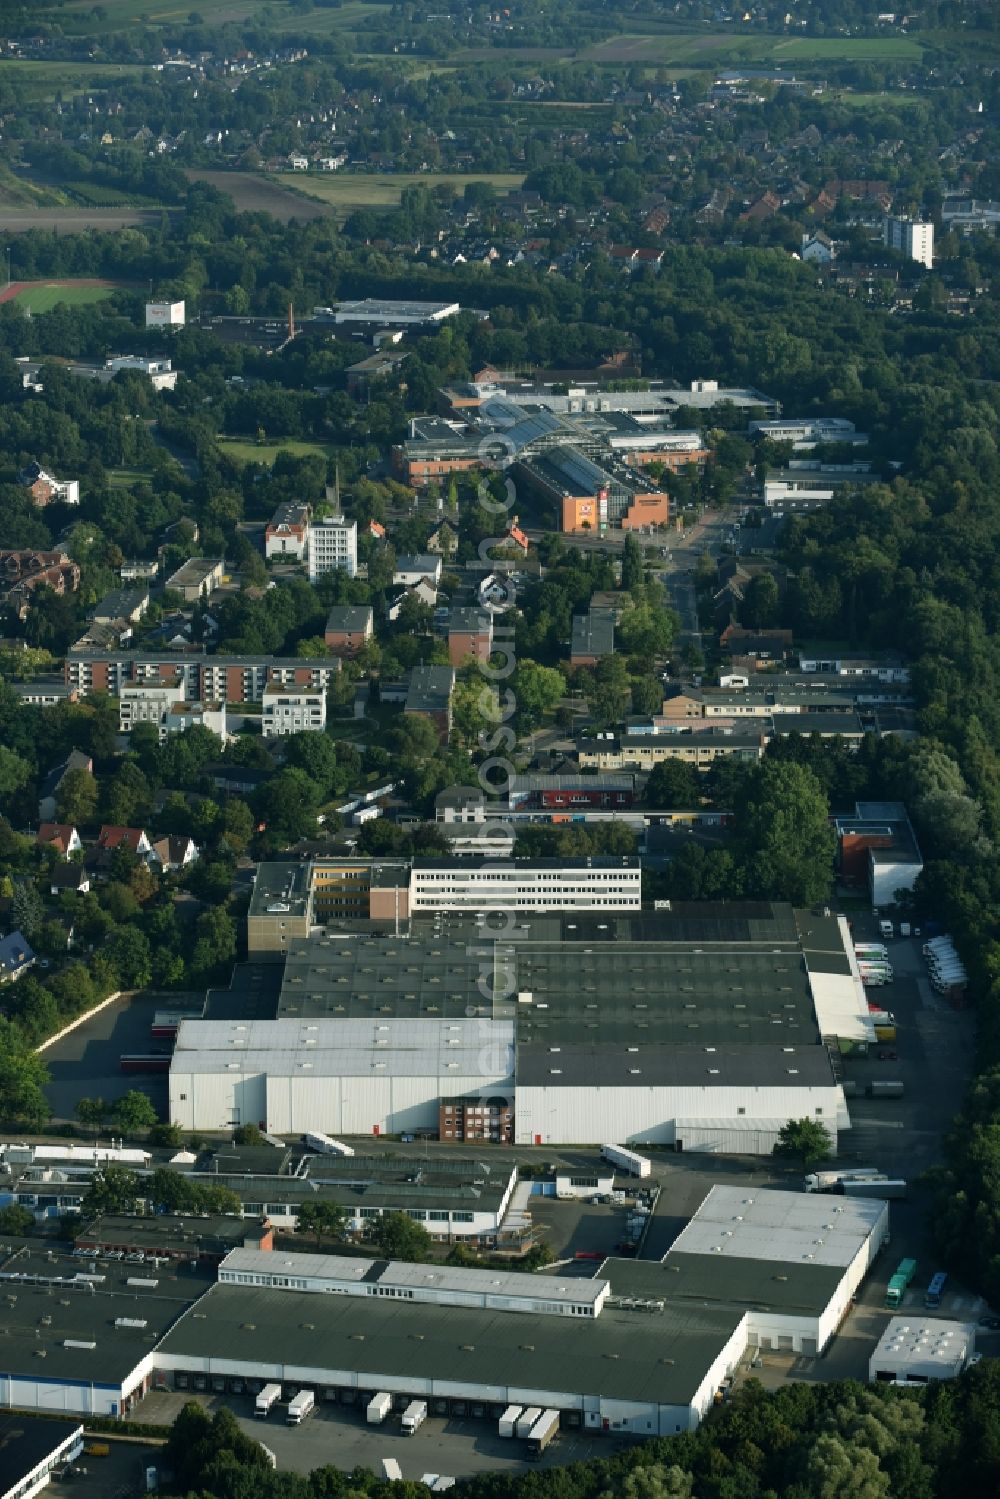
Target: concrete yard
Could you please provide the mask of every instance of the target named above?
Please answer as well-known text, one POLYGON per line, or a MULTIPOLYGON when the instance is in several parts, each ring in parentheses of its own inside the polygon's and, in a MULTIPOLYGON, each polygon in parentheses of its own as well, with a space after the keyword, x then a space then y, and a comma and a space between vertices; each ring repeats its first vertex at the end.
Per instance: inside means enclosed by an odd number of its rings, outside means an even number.
POLYGON ((383 1456, 397 1459, 407 1480, 416 1481, 429 1472, 462 1478, 486 1471, 516 1474, 540 1467, 557 1466, 613 1453, 636 1440, 618 1433, 611 1437, 570 1430, 561 1432, 537 1462, 527 1459, 525 1442, 498 1437, 496 1421, 489 1418, 429 1418, 411 1438, 402 1434, 398 1412, 381 1427, 366 1427, 362 1411, 320 1403, 301 1427, 284 1425, 284 1407, 277 1408, 268 1421, 253 1417, 251 1397, 152 1392, 133 1417, 147 1423, 171 1423, 187 1400, 196 1400, 211 1412, 224 1403, 233 1409, 244 1431, 273 1450, 280 1468, 306 1473, 329 1463, 344 1472, 363 1466, 380 1475, 383 1456))
POLYGON ((120 1070, 120 1055, 127 1053, 149 1053, 169 1044, 150 1041, 150 1026, 155 1010, 168 1007, 164 995, 125 996, 98 1013, 46 1050, 44 1058, 52 1079, 45 1092, 56 1120, 73 1120, 76 1103, 83 1097, 101 1097, 111 1102, 133 1087, 148 1095, 162 1116, 167 1107, 167 1079, 165 1074, 127 1074, 120 1070))

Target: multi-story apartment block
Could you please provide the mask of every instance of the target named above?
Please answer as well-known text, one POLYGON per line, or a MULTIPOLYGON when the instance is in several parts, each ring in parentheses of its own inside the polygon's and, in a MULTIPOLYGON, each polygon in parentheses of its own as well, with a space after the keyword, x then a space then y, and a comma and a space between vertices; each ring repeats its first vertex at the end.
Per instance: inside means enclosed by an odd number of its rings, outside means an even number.
POLYGON ((478 662, 488 662, 492 650, 493 632, 493 615, 484 609, 468 608, 456 608, 451 610, 448 621, 448 640, 449 660, 452 666, 459 667, 471 660, 478 662))
POLYGON ((280 737, 307 731, 322 731, 326 725, 326 695, 324 690, 288 687, 273 683, 264 689, 261 729, 263 738, 280 737))
POLYGON ((355 577, 357 570, 357 527, 355 521, 347 521, 342 516, 325 518, 310 524, 308 534, 308 570, 311 583, 331 571, 345 571, 349 577, 355 577))
POLYGON ((933 224, 913 220, 903 217, 886 216, 883 225, 883 240, 887 246, 898 251, 930 270, 933 266, 934 230, 933 224))
POLYGON ((373 637, 373 609, 369 606, 347 606, 333 606, 328 616, 324 632, 324 642, 328 649, 344 654, 352 654, 363 647, 373 637))
POLYGON ((77 506, 80 502, 79 481, 75 479, 69 480, 58 479, 35 462, 31 462, 20 473, 19 480, 30 492, 35 506, 43 507, 51 503, 62 503, 77 506))
POLYGON ((267 526, 265 533, 265 556, 269 559, 277 557, 290 558, 300 562, 305 560, 308 551, 309 529, 312 513, 311 508, 307 503, 290 501, 278 506, 267 526))
POLYGON ((314 660, 291 658, 212 656, 202 653, 156 656, 122 651, 80 651, 68 655, 64 664, 64 683, 81 694, 102 690, 117 698, 127 684, 171 685, 178 676, 183 684, 183 700, 190 702, 218 702, 241 703, 260 702, 267 685, 327 690, 341 667, 337 656, 314 660))

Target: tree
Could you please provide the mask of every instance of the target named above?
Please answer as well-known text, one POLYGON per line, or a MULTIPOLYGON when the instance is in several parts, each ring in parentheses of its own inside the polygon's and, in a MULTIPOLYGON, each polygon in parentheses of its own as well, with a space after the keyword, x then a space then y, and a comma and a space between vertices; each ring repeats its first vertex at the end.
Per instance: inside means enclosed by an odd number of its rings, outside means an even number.
POLYGON ((110 1112, 110 1107, 104 1099, 98 1096, 93 1098, 82 1098, 77 1101, 74 1111, 77 1119, 84 1127, 93 1129, 96 1137, 100 1132, 110 1112))
POLYGON ((124 1135, 134 1137, 141 1131, 149 1129, 157 1123, 157 1113, 150 1100, 144 1093, 134 1089, 127 1092, 115 1102, 112 1108, 112 1118, 114 1126, 124 1135))
POLYGON ((144 814, 149 805, 151 798, 149 783, 137 764, 126 759, 107 786, 104 811, 106 820, 115 826, 132 826, 137 817, 144 814))
POLYGON ((56 812, 59 821, 75 825, 85 826, 95 821, 99 791, 98 784, 92 773, 83 768, 70 770, 63 778, 56 793, 56 812))
POLYGON ((236 952, 236 928, 232 918, 224 907, 216 907, 199 914, 195 926, 195 941, 190 960, 190 971, 202 981, 217 973, 222 973, 233 960, 236 952))
POLYGON ((308 1200, 301 1204, 298 1215, 296 1229, 297 1233, 310 1233, 315 1235, 317 1249, 324 1239, 339 1241, 344 1237, 348 1220, 347 1210, 333 1201, 308 1200))
POLYGON ((29 941, 39 929, 45 918, 45 911, 43 903, 35 885, 26 879, 15 883, 11 906, 11 921, 14 929, 20 931, 29 941))
POLYGON ((748 584, 742 609, 742 621, 745 627, 753 629, 763 629, 773 627, 778 622, 779 602, 779 592, 777 583, 772 573, 764 572, 753 577, 748 584))
POLYGON ((135 1211, 139 1195, 139 1178, 135 1172, 115 1166, 109 1166, 94 1175, 89 1188, 81 1202, 81 1215, 85 1217, 95 1217, 107 1214, 127 1214, 135 1211))
POLYGON ((566 692, 565 678, 560 670, 540 665, 529 658, 522 658, 518 662, 511 679, 511 689, 515 703, 519 726, 528 731, 537 726, 546 714, 554 710, 566 692))
POLYGON ((624 542, 621 567, 621 586, 623 590, 630 590, 643 585, 645 578, 645 568, 642 548, 633 534, 628 531, 624 542))
POLYGON ((0 1208, 0 1234, 23 1237, 30 1234, 35 1224, 34 1214, 28 1209, 16 1204, 11 1204, 0 1208))
POLYGON ((589 708, 597 723, 602 726, 620 722, 627 712, 630 700, 630 686, 628 672, 624 659, 619 655, 611 655, 602 658, 594 669, 585 689, 589 708))
POLYGON ((703 793, 698 771, 687 763, 675 760, 666 760, 655 766, 649 774, 644 795, 644 802, 647 807, 660 810, 674 809, 679 810, 696 808, 701 804, 703 793))
POLYGON ((0 1015, 0 1117, 7 1123, 26 1129, 37 1129, 49 1119, 50 1111, 44 1089, 50 1077, 43 1062, 30 1048, 12 1022, 0 1015))
POLYGON ((250 1146, 261 1146, 264 1142, 264 1137, 259 1127, 251 1122, 236 1127, 233 1134, 233 1141, 235 1145, 250 1146))
POLYGON ((799 1120, 790 1120, 779 1130, 779 1142, 773 1148, 773 1155, 800 1161, 805 1168, 829 1157, 833 1147, 833 1139, 824 1124, 807 1117, 799 1120))
POLYGON ((431 1236, 422 1225, 404 1212, 383 1212, 379 1217, 373 1220, 370 1235, 371 1240, 385 1258, 415 1262, 420 1262, 426 1259, 432 1244, 431 1236))
POLYGON ((12 797, 29 783, 32 776, 32 766, 19 755, 0 745, 0 797, 7 798, 12 797))
POLYGON ((735 850, 747 870, 748 887, 764 899, 783 900, 807 907, 828 897, 832 881, 836 836, 829 820, 829 806, 819 780, 809 768, 793 763, 766 759, 751 767, 740 784, 734 806, 735 850))

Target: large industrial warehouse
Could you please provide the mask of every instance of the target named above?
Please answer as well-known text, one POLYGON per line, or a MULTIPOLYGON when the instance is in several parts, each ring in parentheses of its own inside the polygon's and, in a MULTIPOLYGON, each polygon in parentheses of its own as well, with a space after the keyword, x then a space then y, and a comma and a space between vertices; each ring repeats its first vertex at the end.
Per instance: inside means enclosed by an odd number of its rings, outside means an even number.
POLYGON ((265 1381, 314 1390, 319 1399, 350 1405, 383 1390, 399 1401, 426 1398, 434 1414, 449 1414, 455 1401, 480 1401, 490 1415, 513 1403, 556 1408, 567 1423, 588 1429, 664 1435, 694 1428, 748 1349, 767 1346, 822 1353, 888 1235, 888 1205, 777 1191, 716 1187, 662 1262, 605 1260, 593 1279, 311 1254, 247 1247, 232 1248, 217 1270, 158 1268, 75 1258, 22 1241, 0 1257, 8 1304, 0 1347, 0 1405, 57 1413, 126 1415, 153 1387, 254 1393, 265 1381))
POLYGON ((770 1153, 789 1117, 821 1120, 833 1139, 850 1123, 832 1051, 873 1042, 874 1030, 843 921, 764 902, 722 904, 674 904, 670 911, 523 914, 496 933, 486 918, 443 913, 413 919, 392 935, 345 922, 289 938, 280 991, 270 1005, 234 990, 210 998, 204 1017, 181 1022, 170 1074, 170 1118, 186 1130, 216 1130, 253 1122, 280 1136, 311 1131, 373 1136, 439 1128, 442 1107, 473 1099, 514 1113, 514 1143, 541 1145, 614 1140, 720 1152, 770 1153))

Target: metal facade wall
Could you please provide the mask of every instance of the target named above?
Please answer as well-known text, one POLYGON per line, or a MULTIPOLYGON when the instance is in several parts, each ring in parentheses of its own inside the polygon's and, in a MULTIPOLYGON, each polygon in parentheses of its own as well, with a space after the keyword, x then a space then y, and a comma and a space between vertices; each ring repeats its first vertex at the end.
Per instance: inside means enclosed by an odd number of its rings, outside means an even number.
POLYGON ((186 1130, 208 1129, 213 1130, 227 1129, 236 1124, 265 1122, 267 1112, 266 1079, 259 1071, 247 1074, 237 1070, 228 1070, 218 1073, 186 1073, 175 1066, 171 1068, 169 1084, 170 1120, 186 1130))
POLYGON ((705 1148, 751 1153, 760 1148, 768 1153, 781 1124, 794 1117, 817 1117, 816 1109, 823 1108, 822 1117, 832 1131, 836 1126, 838 1088, 760 1088, 548 1087, 519 1086, 516 1097, 516 1144, 581 1144, 609 1138, 624 1144, 655 1143, 673 1145, 684 1129, 686 1148, 696 1149, 695 1137, 710 1142, 705 1148), (754 1136, 760 1135, 760 1146, 753 1145, 754 1136))
POLYGON ((496 1081, 481 1074, 433 1073, 426 1076, 316 1077, 271 1076, 267 1080, 267 1128, 279 1134, 319 1131, 348 1136, 396 1133, 421 1128, 438 1128, 439 1098, 444 1093, 463 1095, 498 1090, 496 1081))

